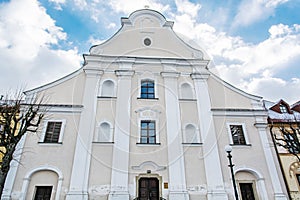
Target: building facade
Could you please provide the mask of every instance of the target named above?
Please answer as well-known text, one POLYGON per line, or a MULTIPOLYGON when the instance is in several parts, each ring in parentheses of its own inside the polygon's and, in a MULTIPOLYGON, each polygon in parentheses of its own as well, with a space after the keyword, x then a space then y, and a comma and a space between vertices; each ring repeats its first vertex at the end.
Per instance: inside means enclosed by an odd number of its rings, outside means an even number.
POLYGON ((70 200, 130 200, 134 199, 145 200, 157 200, 161 198, 171 200, 219 200, 234 199, 232 181, 224 147, 231 144, 234 165, 234 171, 240 199, 271 200, 287 200, 284 183, 271 144, 271 138, 267 131, 267 115, 261 97, 248 94, 223 81, 210 71, 211 64, 208 56, 201 47, 196 48, 176 35, 172 28, 173 22, 167 21, 163 15, 153 10, 145 9, 133 12, 128 18, 121 18, 122 25, 119 31, 104 43, 91 47, 89 54, 85 54, 83 67, 75 72, 54 82, 26 92, 27 100, 45 95, 49 100, 45 103, 49 108, 48 114, 36 136, 28 133, 21 144, 23 152, 19 158, 19 164, 13 163, 3 199, 32 199, 47 198, 53 200, 65 199, 70 200))
POLYGON ((300 168, 299 159, 296 157, 299 156, 299 138, 300 130, 300 102, 290 105, 283 100, 281 100, 276 103, 271 103, 267 102, 266 107, 268 110, 268 124, 269 122, 270 133, 273 138, 274 145, 276 148, 276 152, 277 154, 288 191, 291 200, 296 200, 300 199, 300 168), (289 145, 284 147, 283 145, 289 145))

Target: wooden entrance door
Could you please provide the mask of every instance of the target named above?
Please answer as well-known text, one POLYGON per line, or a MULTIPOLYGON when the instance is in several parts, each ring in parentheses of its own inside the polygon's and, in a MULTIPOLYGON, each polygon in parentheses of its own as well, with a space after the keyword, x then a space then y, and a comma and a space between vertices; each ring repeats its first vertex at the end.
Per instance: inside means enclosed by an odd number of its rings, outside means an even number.
POLYGON ((139 181, 139 200, 159 200, 159 182, 157 178, 140 178, 139 181))

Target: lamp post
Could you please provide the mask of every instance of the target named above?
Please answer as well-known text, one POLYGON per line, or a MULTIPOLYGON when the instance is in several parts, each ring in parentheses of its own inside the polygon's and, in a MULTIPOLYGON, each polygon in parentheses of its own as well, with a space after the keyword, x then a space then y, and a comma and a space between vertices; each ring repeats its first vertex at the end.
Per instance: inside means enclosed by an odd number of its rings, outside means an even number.
POLYGON ((234 187, 235 199, 238 200, 239 200, 238 195, 236 184, 235 180, 234 173, 233 169, 234 165, 232 162, 232 157, 231 153, 232 151, 232 147, 228 145, 226 146, 225 147, 225 151, 226 151, 228 155, 227 156, 229 161, 229 165, 228 166, 230 167, 232 179, 233 189, 234 187))

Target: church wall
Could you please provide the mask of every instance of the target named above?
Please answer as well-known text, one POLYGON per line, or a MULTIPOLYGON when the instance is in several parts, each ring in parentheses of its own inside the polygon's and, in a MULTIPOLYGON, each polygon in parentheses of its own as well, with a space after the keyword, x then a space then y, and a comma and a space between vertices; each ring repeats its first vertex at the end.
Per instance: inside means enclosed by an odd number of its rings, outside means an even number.
POLYGON ((251 101, 252 100, 248 98, 242 95, 241 96, 241 92, 239 93, 230 89, 223 84, 219 81, 217 81, 214 77, 210 77, 208 80, 208 84, 210 95, 211 102, 212 104, 212 108, 225 108, 246 109, 252 109, 251 101))

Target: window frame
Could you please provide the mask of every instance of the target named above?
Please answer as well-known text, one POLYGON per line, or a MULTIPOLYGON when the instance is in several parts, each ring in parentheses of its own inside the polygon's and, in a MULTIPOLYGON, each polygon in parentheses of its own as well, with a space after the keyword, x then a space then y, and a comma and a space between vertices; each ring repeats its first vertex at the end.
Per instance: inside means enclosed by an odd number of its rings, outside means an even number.
POLYGON ((140 131, 139 144, 145 144, 150 145, 157 144, 157 141, 156 137, 157 139, 156 130, 156 121, 154 120, 141 120, 140 123, 140 131), (147 123, 146 129, 143 129, 142 123, 143 125, 143 123, 147 123), (146 138, 147 140, 147 142, 146 143, 142 142, 142 138, 146 138), (154 129, 154 136, 152 136, 150 135, 150 131, 153 131, 154 129), (154 143, 152 143, 150 142, 150 138, 154 138, 154 143), (146 136, 143 136, 142 132, 145 131, 147 132, 146 136), (148 125, 152 124, 154 125, 153 127, 155 128, 152 128, 148 125))
POLYGON ((239 194, 242 199, 242 189, 241 185, 247 185, 245 184, 250 185, 251 185, 251 187, 252 191, 251 191, 253 195, 254 199, 255 200, 257 199, 256 185, 255 181, 238 181, 237 186, 238 184, 239 194))
POLYGON ((279 103, 279 108, 281 113, 284 114, 284 113, 288 113, 288 109, 287 106, 281 103, 280 105, 279 103))
POLYGON ((66 120, 64 119, 49 119, 44 121, 42 133, 38 143, 41 144, 50 144, 48 145, 62 144, 63 138, 64 133, 65 129, 66 120), (50 122, 61 122, 62 124, 61 123, 61 128, 60 130, 58 142, 45 142, 46 133, 49 121, 50 122))
POLYGON ((235 146, 247 146, 251 145, 249 141, 248 135, 246 130, 246 126, 245 123, 235 122, 227 122, 227 129, 229 137, 230 145, 235 146), (230 126, 241 126, 242 128, 244 138, 245 142, 245 144, 234 144, 233 138, 232 135, 230 126))
POLYGON ((156 98, 156 94, 155 87, 156 89, 155 82, 155 81, 151 79, 142 79, 140 83, 140 99, 154 99, 156 98), (152 83, 153 85, 153 89, 153 93, 152 93, 149 92, 149 88, 152 88, 152 87, 148 87, 149 83, 152 83), (143 88, 143 84, 146 83, 147 85, 146 90, 148 91, 145 93, 142 92, 143 88), (153 94, 153 98, 149 98, 149 95, 152 95, 153 94), (147 96, 145 97, 143 97, 143 94, 147 96))
POLYGON ((160 124, 158 123, 160 123, 159 119, 160 117, 161 111, 153 109, 146 107, 134 111, 137 115, 137 129, 136 144, 141 145, 148 145, 146 146, 153 145, 160 145, 160 128, 159 130, 160 124), (155 121, 155 127, 156 143, 150 144, 144 143, 140 143, 141 133, 141 121, 155 121))
POLYGON ((37 193, 38 189, 38 188, 42 188, 49 187, 50 188, 51 186, 50 199, 53 199, 51 197, 53 196, 54 186, 52 185, 35 185, 34 193, 33 198, 33 200, 37 199, 36 198, 37 193))
POLYGON ((283 142, 288 143, 289 143, 289 146, 293 146, 292 147, 288 149, 288 152, 292 154, 298 154, 300 153, 297 148, 297 143, 300 140, 299 139, 296 134, 295 138, 296 136, 296 138, 297 139, 295 140, 293 136, 294 133, 289 133, 285 134, 283 133, 282 135, 285 141, 283 142), (296 140, 298 140, 297 142, 296 140), (294 147, 296 148, 293 148, 294 147))

